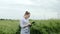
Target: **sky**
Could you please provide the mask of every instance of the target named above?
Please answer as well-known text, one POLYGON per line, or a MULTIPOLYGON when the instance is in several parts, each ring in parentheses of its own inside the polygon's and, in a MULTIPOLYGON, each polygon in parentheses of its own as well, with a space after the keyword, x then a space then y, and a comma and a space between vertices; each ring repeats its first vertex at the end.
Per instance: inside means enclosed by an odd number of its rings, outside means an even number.
POLYGON ((4 19, 18 19, 22 18, 26 10, 28 10, 31 14, 30 20, 31 19, 49 19, 54 18, 52 19, 59 18, 60 18, 60 13, 59 15, 60 11, 60 0, 0 0, 0 20, 1 18, 4 19))

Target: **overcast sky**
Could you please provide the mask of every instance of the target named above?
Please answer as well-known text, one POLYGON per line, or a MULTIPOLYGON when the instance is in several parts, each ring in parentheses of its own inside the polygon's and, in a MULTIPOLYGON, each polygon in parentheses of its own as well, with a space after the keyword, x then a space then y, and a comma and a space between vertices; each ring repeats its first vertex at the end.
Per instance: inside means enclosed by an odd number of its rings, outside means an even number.
POLYGON ((22 17, 26 10, 27 10, 31 13, 31 17, 29 18, 34 19, 47 19, 54 18, 58 18, 58 14, 60 11, 60 0, 0 0, 0 20, 1 18, 8 19, 18 19, 22 18, 22 17))

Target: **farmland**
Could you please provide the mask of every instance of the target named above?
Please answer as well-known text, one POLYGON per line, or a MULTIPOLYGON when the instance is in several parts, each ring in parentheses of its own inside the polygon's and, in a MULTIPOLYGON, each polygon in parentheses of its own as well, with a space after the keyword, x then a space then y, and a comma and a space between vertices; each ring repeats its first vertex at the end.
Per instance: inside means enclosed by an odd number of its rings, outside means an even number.
MULTIPOLYGON (((35 25, 34 23, 31 28, 30 27, 31 33, 31 34, 35 33, 36 34, 60 34, 60 19, 50 19, 48 20, 30 20, 30 22, 31 22, 35 21, 35 25), (37 32, 39 33, 36 33, 37 32)), ((19 34, 20 32, 19 23, 21 22, 18 20, 0 20, 0 34, 19 34)))

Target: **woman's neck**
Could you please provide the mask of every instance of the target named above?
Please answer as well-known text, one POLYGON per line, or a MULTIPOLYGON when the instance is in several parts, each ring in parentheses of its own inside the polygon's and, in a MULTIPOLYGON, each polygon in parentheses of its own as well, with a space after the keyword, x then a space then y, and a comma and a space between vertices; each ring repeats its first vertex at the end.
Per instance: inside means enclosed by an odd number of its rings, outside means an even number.
POLYGON ((26 19, 27 19, 25 15, 24 17, 26 19))

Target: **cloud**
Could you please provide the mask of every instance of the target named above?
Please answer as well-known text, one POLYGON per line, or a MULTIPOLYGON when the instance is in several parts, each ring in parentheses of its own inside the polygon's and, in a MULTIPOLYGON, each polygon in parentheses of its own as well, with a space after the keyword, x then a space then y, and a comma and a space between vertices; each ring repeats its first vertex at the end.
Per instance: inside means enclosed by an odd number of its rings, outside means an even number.
POLYGON ((25 9, 29 9, 29 12, 31 12, 31 18, 37 19, 35 18, 39 19, 43 19, 47 18, 45 19, 50 18, 57 18, 57 12, 60 11, 60 0, 0 0, 0 16, 2 18, 1 16, 3 16, 3 18, 8 18, 17 19, 21 18, 21 16, 23 16, 25 11, 27 10, 25 9), (9 17, 6 17, 7 16, 9 17))
POLYGON ((27 0, 0 0, 0 4, 20 4, 31 5, 33 4, 31 1, 27 0))
POLYGON ((31 0, 35 5, 41 8, 46 9, 50 9, 53 10, 51 9, 58 11, 56 10, 60 10, 60 0, 31 0))

